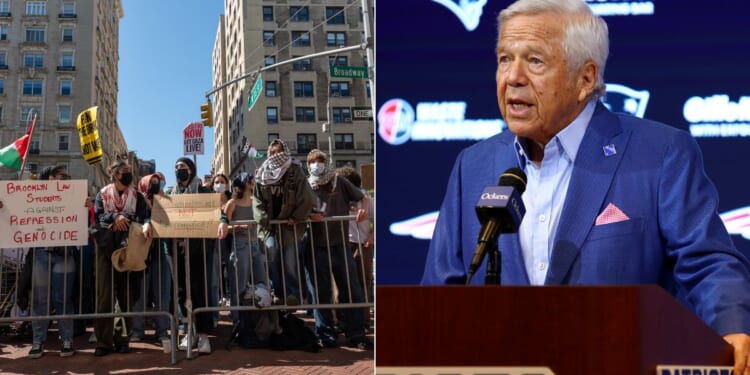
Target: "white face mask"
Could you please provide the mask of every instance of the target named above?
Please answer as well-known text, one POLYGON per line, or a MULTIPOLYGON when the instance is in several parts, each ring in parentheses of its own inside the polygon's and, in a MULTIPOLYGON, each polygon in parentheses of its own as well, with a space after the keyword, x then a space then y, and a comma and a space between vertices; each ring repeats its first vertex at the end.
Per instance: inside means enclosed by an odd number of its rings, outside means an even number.
POLYGON ((217 184, 214 184, 214 190, 215 192, 224 193, 226 190, 226 184, 219 183, 215 183, 217 184))
POLYGON ((309 165, 309 169, 311 174, 315 176, 320 176, 325 170, 325 164, 320 162, 315 162, 310 164, 309 165))

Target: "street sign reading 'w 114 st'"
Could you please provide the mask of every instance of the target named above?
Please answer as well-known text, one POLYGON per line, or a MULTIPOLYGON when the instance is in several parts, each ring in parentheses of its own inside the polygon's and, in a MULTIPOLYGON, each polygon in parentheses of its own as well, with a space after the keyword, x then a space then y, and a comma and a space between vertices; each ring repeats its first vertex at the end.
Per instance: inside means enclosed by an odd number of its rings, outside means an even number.
POLYGON ((350 66, 344 66, 330 65, 330 73, 331 77, 346 78, 368 78, 368 71, 366 67, 350 66))

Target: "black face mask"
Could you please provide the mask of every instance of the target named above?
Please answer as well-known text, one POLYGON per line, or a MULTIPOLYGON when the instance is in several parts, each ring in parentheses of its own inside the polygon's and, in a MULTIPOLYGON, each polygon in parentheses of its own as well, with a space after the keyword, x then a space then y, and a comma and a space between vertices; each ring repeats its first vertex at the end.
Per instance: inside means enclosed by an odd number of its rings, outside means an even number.
POLYGON ((183 182, 188 180, 189 176, 190 173, 188 169, 177 169, 176 172, 176 177, 178 181, 183 182))
POLYGON ((149 187, 148 193, 151 195, 153 195, 157 194, 160 190, 160 184, 158 183, 151 183, 149 187))
POLYGON ((128 186, 132 183, 133 177, 132 173, 130 172, 124 172, 126 173, 122 173, 120 177, 120 181, 123 185, 128 186))

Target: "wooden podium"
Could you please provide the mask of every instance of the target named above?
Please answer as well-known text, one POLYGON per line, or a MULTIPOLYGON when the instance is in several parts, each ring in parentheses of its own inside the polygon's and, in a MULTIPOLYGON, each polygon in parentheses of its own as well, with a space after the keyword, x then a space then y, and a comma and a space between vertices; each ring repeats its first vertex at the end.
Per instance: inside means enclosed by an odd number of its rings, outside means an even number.
POLYGON ((655 286, 564 286, 558 287, 452 286, 427 287, 411 286, 378 286, 376 293, 376 365, 381 366, 547 366, 557 375, 610 374, 655 374, 656 365, 732 365, 732 347, 691 312, 660 287, 655 286))

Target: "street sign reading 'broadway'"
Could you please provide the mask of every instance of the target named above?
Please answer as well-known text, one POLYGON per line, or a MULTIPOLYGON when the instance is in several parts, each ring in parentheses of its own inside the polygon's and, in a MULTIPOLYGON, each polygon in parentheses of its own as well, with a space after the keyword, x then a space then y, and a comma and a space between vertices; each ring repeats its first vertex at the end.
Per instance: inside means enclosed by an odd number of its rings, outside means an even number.
POLYGON ((344 66, 330 65, 330 73, 331 77, 346 78, 368 78, 368 71, 366 67, 350 66, 344 66))

